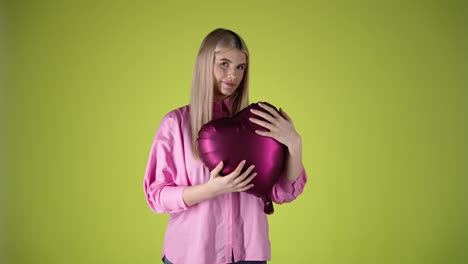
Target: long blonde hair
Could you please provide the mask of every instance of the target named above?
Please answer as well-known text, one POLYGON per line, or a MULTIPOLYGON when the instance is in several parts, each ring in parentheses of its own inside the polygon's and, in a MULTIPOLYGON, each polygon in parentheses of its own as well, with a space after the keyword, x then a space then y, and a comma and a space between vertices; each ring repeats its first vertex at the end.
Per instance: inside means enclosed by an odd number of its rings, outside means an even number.
POLYGON ((204 39, 201 44, 196 61, 193 76, 192 83, 190 107, 192 146, 193 156, 200 161, 197 144, 197 140, 199 131, 203 125, 212 120, 212 110, 214 98, 214 92, 215 80, 213 70, 213 66, 217 50, 221 48, 236 48, 242 51, 246 54, 247 63, 242 80, 235 92, 231 95, 232 109, 231 114, 235 114, 249 105, 248 90, 249 64, 249 54, 247 46, 241 37, 233 31, 222 28, 218 28, 209 33, 204 39))

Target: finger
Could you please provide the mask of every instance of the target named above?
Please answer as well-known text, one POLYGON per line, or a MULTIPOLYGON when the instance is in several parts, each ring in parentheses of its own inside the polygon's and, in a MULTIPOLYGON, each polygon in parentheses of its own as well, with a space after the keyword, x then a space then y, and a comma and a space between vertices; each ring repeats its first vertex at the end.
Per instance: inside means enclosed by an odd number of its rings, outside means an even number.
POLYGON ((219 173, 222 169, 224 165, 223 162, 224 161, 220 161, 217 166, 213 169, 211 173, 211 177, 215 177, 215 176, 219 175, 219 173))
POLYGON ((288 114, 281 108, 280 107, 280 112, 285 118, 286 119, 289 121, 293 121, 292 120, 288 114))
POLYGON ((276 121, 274 117, 267 113, 266 112, 254 109, 249 110, 256 115, 257 115, 263 118, 271 123, 272 123, 276 121))
POLYGON ((272 124, 265 121, 264 121, 257 119, 253 118, 249 118, 250 121, 255 123, 268 129, 271 130, 273 129, 273 125, 272 124))
POLYGON ((237 167, 231 174, 227 175, 227 177, 232 178, 234 178, 238 176, 242 170, 244 165, 245 165, 246 161, 244 160, 242 161, 241 161, 237 167))
POLYGON ((273 137, 273 134, 270 132, 258 130, 255 130, 256 133, 262 136, 269 137, 273 137))
POLYGON ((251 165, 245 172, 234 179, 233 183, 236 184, 240 183, 241 182, 249 175, 250 175, 250 174, 255 167, 255 165, 251 165))
POLYGON ((240 192, 245 191, 255 186, 253 185, 255 184, 250 184, 240 189, 236 190, 236 192, 240 192))
POLYGON ((254 173, 252 173, 249 177, 239 184, 237 186, 241 188, 244 187, 250 183, 257 174, 255 171, 254 173))
POLYGON ((236 185, 240 183, 249 175, 250 175, 250 174, 255 166, 253 165, 251 165, 245 172, 241 174, 234 178, 233 183, 234 184, 236 185))
POLYGON ((277 118, 280 117, 281 117, 276 109, 266 104, 260 103, 259 101, 258 105, 269 112, 272 115, 277 118))

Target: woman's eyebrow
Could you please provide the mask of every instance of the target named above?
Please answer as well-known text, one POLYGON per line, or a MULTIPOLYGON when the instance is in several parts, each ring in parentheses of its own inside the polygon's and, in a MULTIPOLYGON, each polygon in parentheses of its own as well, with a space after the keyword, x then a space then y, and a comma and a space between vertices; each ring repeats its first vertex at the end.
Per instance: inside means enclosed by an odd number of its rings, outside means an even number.
MULTIPOLYGON (((225 58, 221 58, 220 61, 226 61, 232 63, 229 59, 225 58)), ((243 65, 246 65, 248 63, 242 63, 237 66, 243 65)))

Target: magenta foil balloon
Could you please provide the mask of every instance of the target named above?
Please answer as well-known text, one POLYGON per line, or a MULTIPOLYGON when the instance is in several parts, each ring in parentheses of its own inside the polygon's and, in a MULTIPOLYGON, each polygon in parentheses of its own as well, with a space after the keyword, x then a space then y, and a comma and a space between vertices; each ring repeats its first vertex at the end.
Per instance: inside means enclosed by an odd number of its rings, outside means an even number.
MULTIPOLYGON (((256 109, 268 113, 256 103, 247 107, 231 118, 222 118, 213 120, 204 125, 199 132, 197 142, 200 156, 205 165, 211 171, 223 160, 224 166, 220 174, 224 176, 232 173, 242 160, 246 160, 243 170, 244 172, 251 164, 255 165, 254 171, 258 173, 251 182, 256 185, 245 192, 258 196, 264 199, 265 205, 265 213, 269 214, 273 213, 273 207, 269 194, 273 186, 277 181, 280 176, 284 166, 286 150, 285 146, 274 139, 270 137, 258 135, 255 130, 269 131, 267 129, 250 121, 249 118, 253 117, 260 120, 267 121, 259 116, 252 113, 249 109, 256 109)), ((264 104, 268 105, 276 109, 274 106, 265 102, 264 104)))

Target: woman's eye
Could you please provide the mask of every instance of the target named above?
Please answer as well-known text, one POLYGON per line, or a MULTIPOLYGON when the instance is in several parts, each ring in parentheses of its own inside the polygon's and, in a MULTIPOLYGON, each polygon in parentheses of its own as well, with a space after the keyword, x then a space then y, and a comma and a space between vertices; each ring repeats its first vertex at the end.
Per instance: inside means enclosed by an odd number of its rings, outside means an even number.
POLYGON ((221 65, 225 67, 229 66, 228 65, 228 63, 227 62, 223 62, 221 65))
POLYGON ((239 69, 243 70, 245 66, 241 65, 242 66, 238 66, 238 70, 239 69))

